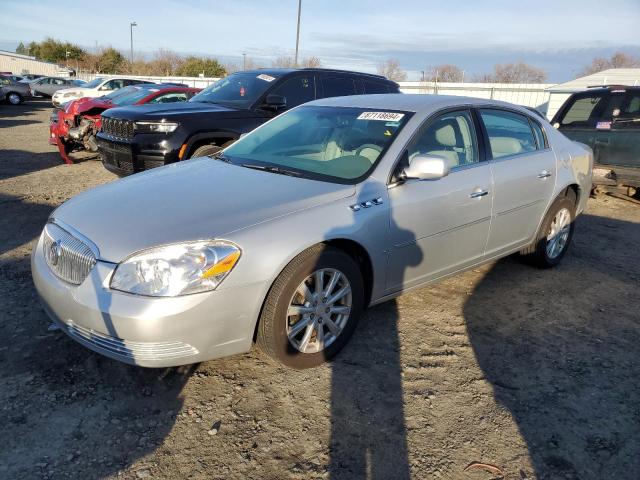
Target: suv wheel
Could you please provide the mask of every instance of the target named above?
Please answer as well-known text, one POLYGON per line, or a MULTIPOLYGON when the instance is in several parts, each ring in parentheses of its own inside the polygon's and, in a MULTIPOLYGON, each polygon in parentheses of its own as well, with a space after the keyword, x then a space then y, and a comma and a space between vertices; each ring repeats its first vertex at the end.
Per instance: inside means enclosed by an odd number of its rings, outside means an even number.
POLYGON ((550 268, 559 264, 569 247, 574 231, 575 209, 575 204, 570 197, 563 196, 557 198, 552 205, 546 215, 542 223, 535 242, 524 252, 534 265, 540 268, 550 268))
POLYGON ((218 152, 223 148, 216 145, 204 145, 197 148, 189 158, 194 158, 213 155, 218 152))
POLYGON ((268 295, 259 321, 257 343, 260 349, 271 357, 292 368, 307 368, 319 365, 330 359, 342 349, 352 335, 362 310, 364 297, 362 275, 356 262, 344 252, 336 248, 319 245, 302 253, 291 261, 275 281, 268 295))
POLYGON ((12 105, 19 105, 23 100, 20 94, 13 92, 9 92, 6 96, 7 101, 12 105))

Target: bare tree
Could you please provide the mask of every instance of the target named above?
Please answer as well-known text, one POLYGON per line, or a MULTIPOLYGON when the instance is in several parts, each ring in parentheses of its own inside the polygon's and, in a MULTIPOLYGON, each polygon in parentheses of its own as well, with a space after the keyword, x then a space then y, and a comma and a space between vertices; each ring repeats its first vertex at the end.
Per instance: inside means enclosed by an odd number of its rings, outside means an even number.
POLYGON ((539 68, 530 65, 521 61, 516 63, 498 64, 494 66, 494 72, 491 74, 483 74, 474 77, 474 81, 490 83, 543 83, 547 76, 545 71, 539 68))
POLYGON ((433 82, 437 80, 439 82, 462 82, 464 79, 464 73, 462 69, 455 65, 449 64, 443 64, 430 69, 427 75, 425 75, 425 81, 429 81, 433 82))
POLYGON ((382 75, 391 80, 398 82, 406 80, 407 76, 405 72, 400 68, 399 61, 396 59, 391 58, 384 61, 377 66, 377 70, 378 74, 382 75))
MULTIPOLYGON (((294 57, 286 56, 281 56, 272 61, 272 67, 281 68, 296 68, 295 60, 294 57)), ((303 58, 299 61, 299 67, 304 68, 317 68, 321 66, 321 62, 319 58, 314 56, 303 58)))
POLYGON ((594 58, 591 64, 584 68, 580 74, 580 76, 584 76, 596 73, 605 70, 613 68, 629 68, 640 67, 640 59, 620 51, 613 54, 610 58, 598 57, 594 58))

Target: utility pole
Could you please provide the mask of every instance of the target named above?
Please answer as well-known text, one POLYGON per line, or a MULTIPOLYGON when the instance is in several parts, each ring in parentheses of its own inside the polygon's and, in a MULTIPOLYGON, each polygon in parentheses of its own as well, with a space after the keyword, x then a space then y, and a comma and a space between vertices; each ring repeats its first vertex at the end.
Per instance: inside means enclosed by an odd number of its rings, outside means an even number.
POLYGON ((135 21, 130 23, 130 62, 133 67, 133 27, 137 26, 137 24, 135 21))
POLYGON ((247 55, 246 53, 242 53, 243 59, 243 71, 246 70, 246 55, 247 55))
POLYGON ((299 40, 300 28, 301 10, 301 6, 302 0, 298 0, 298 5, 297 26, 296 40, 295 55, 295 59, 294 64, 296 68, 298 66, 298 62, 299 40))

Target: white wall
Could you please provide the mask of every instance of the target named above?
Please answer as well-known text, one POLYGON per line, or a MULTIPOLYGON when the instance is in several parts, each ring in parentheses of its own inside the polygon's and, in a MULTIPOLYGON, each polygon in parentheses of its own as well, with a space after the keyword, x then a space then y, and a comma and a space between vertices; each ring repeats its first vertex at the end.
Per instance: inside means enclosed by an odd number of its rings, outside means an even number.
MULTIPOLYGON (((399 82, 400 88, 403 93, 412 94, 434 94, 464 96, 500 100, 538 109, 541 113, 549 115, 548 110, 550 94, 545 90, 554 84, 522 84, 478 83, 455 83, 415 82, 399 82)), ((217 78, 177 77, 145 76, 126 76, 128 77, 160 82, 174 82, 183 83, 191 87, 204 88, 219 79, 217 78)), ((109 75, 79 74, 78 77, 89 81, 97 76, 107 76, 109 75)))

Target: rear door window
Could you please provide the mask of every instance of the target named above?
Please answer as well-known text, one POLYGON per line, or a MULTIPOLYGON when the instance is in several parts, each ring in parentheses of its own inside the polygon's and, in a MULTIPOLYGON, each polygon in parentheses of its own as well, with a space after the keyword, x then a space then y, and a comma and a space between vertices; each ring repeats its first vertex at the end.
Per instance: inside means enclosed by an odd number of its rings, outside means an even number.
POLYGON ((332 76, 330 77, 326 77, 322 79, 323 89, 323 96, 326 98, 340 96, 356 95, 356 88, 354 80, 352 78, 340 76, 332 76))
POLYGON ((505 110, 481 109, 480 114, 489 138, 490 148, 494 159, 535 151, 537 147, 536 141, 530 124, 528 118, 523 115, 505 110))
POLYGON ((564 115, 560 120, 561 126, 594 126, 603 111, 608 99, 608 95, 602 94, 577 97, 573 99, 566 110, 564 115))
POLYGON ((364 94, 380 94, 389 93, 390 90, 388 85, 383 83, 367 80, 362 80, 362 84, 364 89, 364 94))
POLYGON ((313 75, 306 75, 304 76, 296 76, 286 80, 269 93, 282 96, 286 98, 286 108, 291 108, 315 99, 315 83, 313 75))

